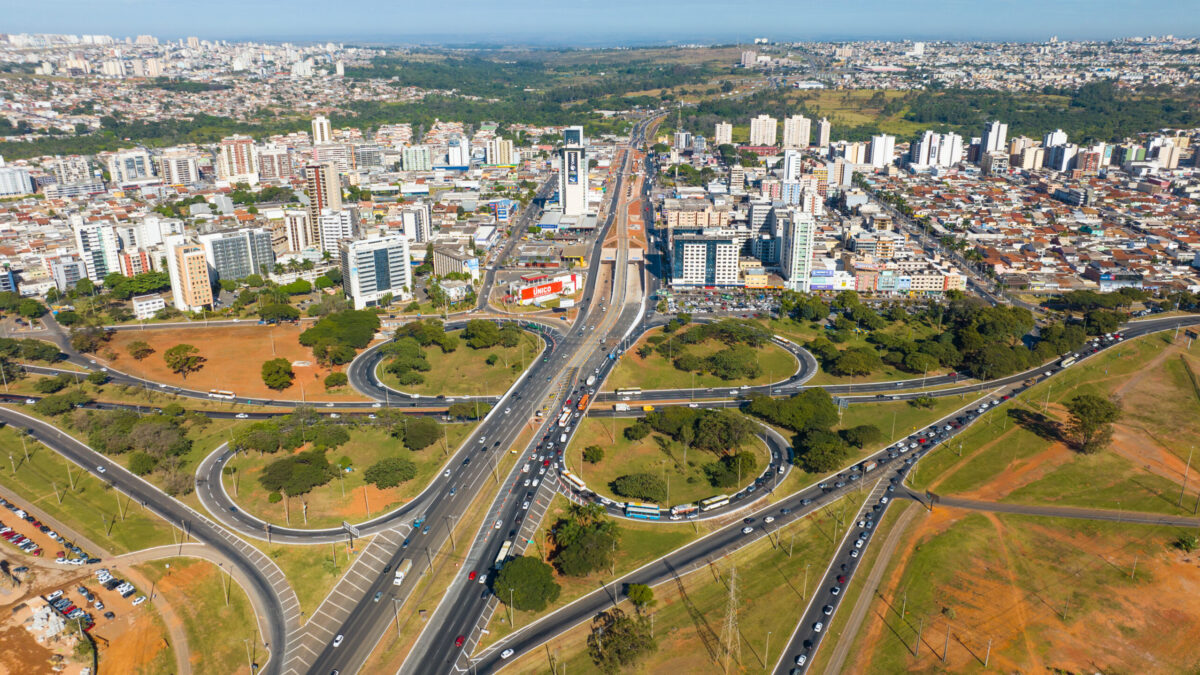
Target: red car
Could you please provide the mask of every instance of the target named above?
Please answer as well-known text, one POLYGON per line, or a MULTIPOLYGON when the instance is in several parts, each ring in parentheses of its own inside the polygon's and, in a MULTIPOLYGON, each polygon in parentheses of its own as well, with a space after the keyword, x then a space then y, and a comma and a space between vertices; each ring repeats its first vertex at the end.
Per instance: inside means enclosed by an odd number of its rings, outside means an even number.
POLYGON ((547 467, 550 465, 550 461, 549 459, 545 459, 544 461, 543 459, 543 467, 547 467))
POLYGON ((465 637, 461 635, 456 638, 455 643, 455 647, 461 647, 463 646, 465 641, 465 637))
POLYGON ((476 571, 471 571, 468 576, 468 580, 475 580, 477 573, 476 571))
POLYGON ((845 584, 847 579, 844 575, 839 575, 837 578, 837 582, 840 584, 845 584))

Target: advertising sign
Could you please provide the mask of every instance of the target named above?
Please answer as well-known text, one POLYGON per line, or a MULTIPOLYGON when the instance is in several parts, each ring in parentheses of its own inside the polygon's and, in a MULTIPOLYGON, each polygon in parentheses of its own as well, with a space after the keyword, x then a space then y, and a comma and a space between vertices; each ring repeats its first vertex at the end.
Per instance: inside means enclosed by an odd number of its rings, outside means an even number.
POLYGON ((569 152, 566 154, 567 162, 567 183, 574 185, 579 183, 579 169, 578 165, 579 155, 575 152, 569 152))
POLYGON ((544 297, 561 293, 563 289, 563 281, 554 281, 550 283, 527 287, 520 290, 520 296, 522 300, 535 300, 544 297))

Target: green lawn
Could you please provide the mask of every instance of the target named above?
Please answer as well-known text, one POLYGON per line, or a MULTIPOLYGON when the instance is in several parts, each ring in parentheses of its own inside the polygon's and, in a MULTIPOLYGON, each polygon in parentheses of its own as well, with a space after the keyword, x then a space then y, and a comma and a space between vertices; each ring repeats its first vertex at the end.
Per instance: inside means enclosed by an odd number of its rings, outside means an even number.
MULTIPOLYGON (((655 353, 644 359, 637 355, 636 348, 644 343, 645 338, 660 333, 659 328, 651 331, 623 355, 618 365, 604 385, 606 391, 629 387, 639 387, 645 389, 673 389, 734 387, 742 385, 763 385, 783 380, 794 374, 798 367, 796 359, 787 351, 773 343, 756 349, 762 371, 760 375, 748 380, 724 380, 710 373, 696 374, 676 369, 671 360, 655 353)), ((726 345, 716 340, 707 340, 702 343, 687 346, 687 352, 703 358, 722 350, 726 345)))
MULTIPOLYGON (((629 441, 623 431, 637 421, 630 418, 596 418, 588 417, 583 419, 567 451, 567 466, 584 480, 593 491, 619 501, 626 500, 615 495, 609 486, 610 482, 620 476, 633 473, 650 473, 665 477, 669 482, 669 501, 662 506, 693 502, 718 494, 731 494, 741 488, 717 488, 712 486, 703 472, 703 465, 718 460, 712 453, 694 450, 686 452, 680 443, 668 442, 665 451, 657 439, 667 442, 667 437, 654 433, 638 441, 629 441), (604 449, 605 455, 601 462, 592 464, 582 461, 583 448, 596 444, 604 449)), ((755 438, 745 446, 757 453, 759 470, 753 475, 742 476, 742 486, 752 483, 768 464, 769 456, 767 448, 761 440, 755 438)))
POLYGON ((197 672, 230 673, 249 672, 247 657, 247 644, 255 649, 260 662, 266 655, 250 601, 242 588, 210 562, 186 558, 172 558, 139 565, 137 569, 156 585, 156 593, 165 598, 184 623, 193 664, 197 672), (229 589, 229 603, 225 602, 225 587, 229 589))
MULTIPOLYGON (((421 373, 425 381, 417 385, 399 385, 395 376, 384 369, 386 359, 378 366, 377 375, 385 385, 401 391, 426 395, 464 396, 469 395, 496 395, 503 394, 535 358, 542 358, 543 341, 530 334, 522 333, 522 342, 516 346, 509 348, 498 346, 492 348, 476 350, 469 347, 464 339, 455 352, 445 353, 435 346, 424 348, 425 356, 431 367, 430 371, 421 373), (492 354, 497 356, 496 365, 488 365, 485 360, 492 354)), ((458 336, 463 331, 451 331, 452 335, 458 336)))
POLYGON ((284 502, 272 504, 268 502, 268 493, 256 480, 265 466, 285 456, 283 452, 261 457, 253 453, 242 453, 228 464, 236 469, 234 475, 224 474, 226 490, 244 510, 275 524, 288 525, 290 509, 290 527, 320 528, 340 525, 342 521, 360 522, 373 515, 397 508, 424 490, 445 462, 447 454, 458 447, 475 426, 471 424, 442 424, 446 438, 419 452, 412 452, 384 429, 361 427, 353 429, 349 443, 326 453, 331 463, 336 463, 343 457, 350 458, 353 471, 343 473, 325 485, 317 487, 304 498, 292 498, 286 508, 284 502), (363 476, 365 470, 380 459, 397 456, 408 458, 417 465, 417 476, 399 486, 383 490, 365 484, 363 476), (302 511, 304 501, 308 504, 307 524, 302 511))
POLYGON ((348 549, 347 542, 343 541, 330 545, 307 546, 303 545, 285 545, 253 539, 248 541, 268 556, 281 570, 296 594, 305 622, 312 615, 337 581, 342 577, 354 559, 370 542, 366 539, 355 539, 356 552, 352 554, 348 549))
POLYGON ((114 553, 121 553, 173 543, 171 527, 130 499, 36 441, 26 440, 29 458, 26 462, 20 435, 10 427, 0 428, 0 451, 12 458, 18 468, 14 477, 9 464, 3 469, 5 486, 19 494, 32 505, 114 553))

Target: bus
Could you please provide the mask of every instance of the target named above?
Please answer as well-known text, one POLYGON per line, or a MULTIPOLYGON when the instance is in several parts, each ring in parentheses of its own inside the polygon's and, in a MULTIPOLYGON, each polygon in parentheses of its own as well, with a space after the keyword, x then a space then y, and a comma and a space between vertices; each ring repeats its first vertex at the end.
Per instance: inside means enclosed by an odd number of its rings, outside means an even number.
POLYGON ((588 402, 590 398, 590 394, 585 393, 581 398, 578 403, 577 408, 578 411, 583 411, 586 409, 588 402))
POLYGON ((700 501, 700 511, 705 512, 728 504, 730 500, 729 496, 719 495, 700 501))
POLYGON ((569 470, 564 469, 560 471, 560 476, 564 478, 569 484, 577 489, 577 490, 582 491, 586 490, 586 484, 569 470))
POLYGON ((779 342, 785 344, 791 344, 791 341, 781 335, 775 334, 773 337, 779 342))
POLYGON ((1075 363, 1077 359, 1074 355, 1072 355, 1062 359, 1059 367, 1066 368, 1075 363))
POLYGON ((402 584, 405 577, 411 569, 412 565, 411 559, 405 559, 396 570, 393 582, 394 585, 398 586, 402 584))
POLYGON ((493 566, 494 570, 500 570, 507 558, 512 546, 512 541, 508 540, 503 543, 498 555, 493 566))
POLYGON ((639 504, 630 502, 626 504, 624 509, 626 517, 632 518, 652 520, 658 520, 662 517, 658 506, 654 504, 639 504))
POLYGON ((233 392, 213 389, 214 390, 209 390, 208 395, 211 398, 230 400, 237 398, 233 392))
POLYGON ((699 507, 693 503, 689 503, 687 504, 682 504, 671 507, 671 512, 672 516, 677 516, 684 517, 692 515, 699 512, 699 507))
POLYGON ((571 412, 569 409, 564 411, 558 420, 557 424, 561 427, 565 427, 571 419, 571 412))
POLYGON ((623 388, 615 390, 616 396, 639 396, 642 394, 642 390, 639 388, 623 388))

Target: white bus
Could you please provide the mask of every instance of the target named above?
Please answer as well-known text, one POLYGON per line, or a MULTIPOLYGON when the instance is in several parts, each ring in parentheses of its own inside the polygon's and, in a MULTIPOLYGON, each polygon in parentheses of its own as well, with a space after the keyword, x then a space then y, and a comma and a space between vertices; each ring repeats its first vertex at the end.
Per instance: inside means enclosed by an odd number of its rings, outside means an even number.
POLYGON ((504 541, 492 568, 496 570, 500 570, 507 558, 512 546, 512 540, 504 541))
POLYGON ((729 504, 730 499, 727 495, 719 495, 700 501, 700 510, 704 512, 729 504))
POLYGON ((229 391, 217 390, 209 390, 208 395, 209 397, 219 399, 232 400, 236 398, 234 393, 229 391))

